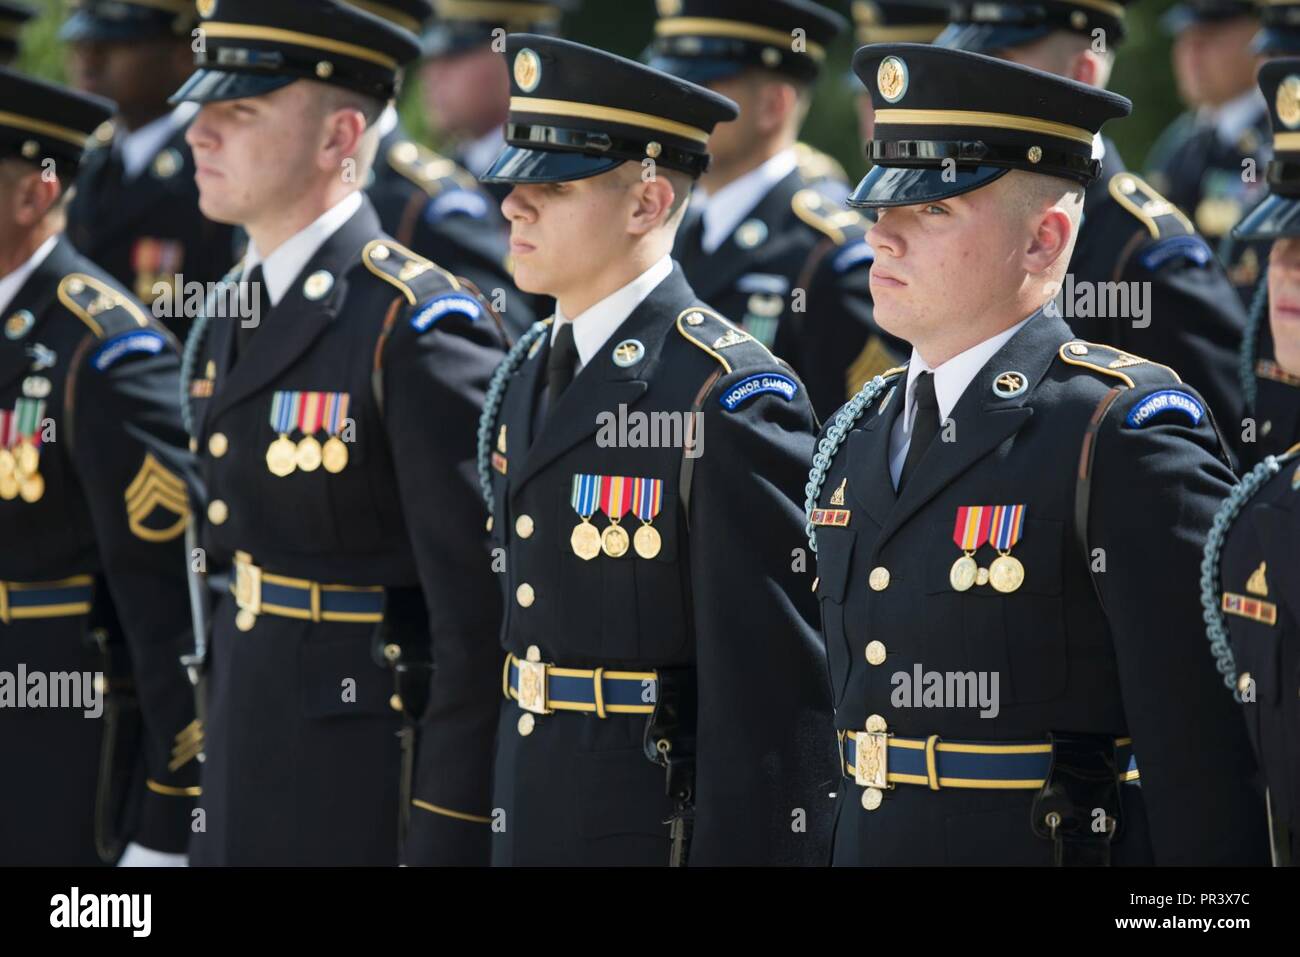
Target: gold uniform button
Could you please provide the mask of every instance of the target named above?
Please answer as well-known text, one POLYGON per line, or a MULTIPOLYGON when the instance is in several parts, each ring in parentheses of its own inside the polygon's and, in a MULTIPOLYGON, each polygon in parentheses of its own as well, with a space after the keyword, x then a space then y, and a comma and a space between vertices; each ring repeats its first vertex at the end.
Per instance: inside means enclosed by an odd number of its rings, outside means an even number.
POLYGON ((197 453, 198 449, 198 444, 197 439, 191 437, 188 442, 190 453, 197 453))
POLYGON ((529 583, 524 583, 517 587, 516 596, 518 604, 522 607, 527 608, 532 606, 535 600, 535 593, 533 588, 529 583))
POLYGON ((1250 672, 1243 672, 1239 677, 1237 683, 1237 689, 1239 693, 1245 694, 1251 685, 1252 679, 1250 672))
POLYGON ((256 623, 256 615, 248 609, 240 609, 237 613, 235 619, 236 628, 240 631, 245 633, 252 630, 256 623))
POLYGON ((864 791, 861 800, 863 808, 868 811, 873 811, 881 806, 883 798, 883 793, 879 788, 873 787, 867 787, 864 791))
POLYGON ((520 716, 517 725, 518 733, 522 736, 528 736, 533 732, 535 725, 535 715, 530 712, 526 712, 520 716))
POLYGON ((208 450, 213 457, 220 458, 226 454, 229 446, 228 439, 223 433, 215 432, 209 437, 208 444, 208 450))
POLYGON ((386 661, 390 663, 396 663, 401 656, 401 647, 395 643, 386 643, 383 648, 383 655, 386 661))
POLYGON ((534 520, 528 515, 524 514, 519 516, 516 521, 515 529, 518 536, 523 539, 527 539, 531 537, 535 528, 534 520))
POLYGON ((877 566, 870 571, 869 580, 869 584, 872 590, 877 591, 883 591, 890 585, 891 575, 888 569, 882 566, 877 566))
POLYGON ((223 500, 215 499, 209 503, 207 510, 207 516, 210 522, 214 525, 221 525, 226 522, 229 516, 229 510, 227 505, 223 500))
POLYGON ((389 703, 391 708, 396 711, 402 711, 403 704, 400 694, 394 693, 390 698, 389 703))
POLYGON ((872 714, 867 719, 865 727, 867 732, 872 733, 881 733, 887 731, 887 723, 881 714, 872 714))
POLYGON ((866 659, 872 666, 879 666, 886 660, 886 646, 881 642, 877 640, 873 640, 866 645, 865 652, 866 659))
POLYGON ((485 527, 487 532, 491 532, 493 528, 493 516, 489 515, 486 521, 485 527))

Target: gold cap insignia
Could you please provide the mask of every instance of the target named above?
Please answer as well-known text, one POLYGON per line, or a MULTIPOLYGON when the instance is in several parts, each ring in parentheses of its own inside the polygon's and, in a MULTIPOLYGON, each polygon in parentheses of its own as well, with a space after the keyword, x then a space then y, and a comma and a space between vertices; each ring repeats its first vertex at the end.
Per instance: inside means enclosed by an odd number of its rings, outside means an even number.
POLYGON ((1290 74, 1278 86, 1275 102, 1276 110, 1278 117, 1285 126, 1292 129, 1300 125, 1300 75, 1290 74))
POLYGON ((528 48, 524 48, 517 53, 513 67, 514 81, 523 92, 531 92, 536 89, 541 79, 542 69, 540 58, 534 51, 528 48))
POLYGON ((908 83, 908 70, 903 60, 895 56, 888 56, 882 60, 878 68, 877 77, 877 85, 882 98, 891 103, 895 103, 903 97, 907 89, 908 83))

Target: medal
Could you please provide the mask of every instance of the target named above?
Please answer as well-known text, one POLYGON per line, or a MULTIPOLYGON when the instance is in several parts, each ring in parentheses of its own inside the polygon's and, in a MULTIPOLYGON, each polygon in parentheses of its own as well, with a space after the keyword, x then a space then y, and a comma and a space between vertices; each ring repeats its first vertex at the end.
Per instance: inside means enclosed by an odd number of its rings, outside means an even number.
POLYGON ((599 531, 590 521, 596 509, 600 477, 595 475, 575 474, 573 478, 571 497, 571 505, 583 520, 572 530, 570 542, 574 554, 586 561, 593 560, 601 551, 601 537, 599 531))
POLYGON ((329 436, 322 449, 322 464, 326 471, 336 475, 345 468, 350 457, 345 442, 339 437, 346 419, 350 398, 349 393, 325 393, 324 427, 329 436))
POLYGON ((18 481, 12 474, 6 475, 0 473, 0 499, 7 501, 11 501, 18 496, 20 488, 18 481))
POLYGON ((964 592, 976 584, 983 584, 979 579, 983 573, 974 559, 974 553, 988 540, 992 519, 992 509, 988 506, 963 506, 958 508, 953 531, 953 540, 964 553, 951 566, 949 578, 951 586, 955 591, 964 592))
POLYGON ((22 480, 19 491, 23 501, 30 504, 39 501, 43 496, 45 489, 45 483, 43 477, 38 473, 33 473, 22 480))
POLYGON ((298 427, 303 437, 298 441, 294 464, 303 472, 313 472, 322 466, 322 449, 319 441, 315 436, 321 425, 324 394, 319 392, 304 392, 299 407, 298 427))
POLYGON ((322 447, 322 464, 326 471, 336 474, 342 471, 348 463, 348 452, 345 444, 336 436, 331 436, 322 447))
POLYGON ((602 548, 606 555, 612 558, 619 558, 627 554, 630 544, 630 535, 618 525, 623 516, 630 509, 633 480, 622 476, 600 476, 600 507, 610 519, 610 525, 606 527, 601 536, 602 548))
POLYGON ((298 469, 305 472, 311 472, 321 467, 323 456, 322 447, 318 440, 312 435, 307 435, 297 443, 295 454, 295 464, 298 469))
POLYGON ((1022 505, 996 506, 993 510, 990 543, 999 551, 999 557, 992 562, 989 568, 989 582, 995 590, 1005 594, 1013 592, 1020 588, 1024 581, 1025 571, 1022 562, 1010 555, 1010 550, 1022 537, 1026 506, 1022 505))
POLYGON ((11 476, 14 474, 16 462, 12 453, 6 448, 0 448, 0 477, 5 476, 11 476))
POLYGON ((292 473, 296 468, 295 458, 296 446, 286 435, 281 435, 278 439, 271 443, 266 454, 266 461, 269 472, 278 477, 284 477, 292 473))
POLYGON ((19 445, 16 454, 16 465, 15 469, 18 474, 29 475, 37 471, 39 464, 39 454, 34 445, 25 443, 19 445))
POLYGON ((267 450, 266 461, 268 470, 277 477, 284 477, 296 470, 296 444, 287 436, 297 418, 298 393, 284 391, 276 391, 273 396, 269 424, 279 437, 271 443, 267 450))
POLYGON ((663 483, 661 479, 636 478, 633 480, 632 499, 632 509, 643 524, 637 530, 633 538, 633 544, 637 555, 644 559, 653 559, 660 553, 662 546, 661 536, 651 523, 658 515, 662 506, 662 491, 663 483))

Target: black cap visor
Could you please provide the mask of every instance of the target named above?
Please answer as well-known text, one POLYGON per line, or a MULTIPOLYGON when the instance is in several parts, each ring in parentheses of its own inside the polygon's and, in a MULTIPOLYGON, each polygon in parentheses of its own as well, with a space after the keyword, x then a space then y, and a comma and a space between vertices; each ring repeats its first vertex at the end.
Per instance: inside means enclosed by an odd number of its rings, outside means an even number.
POLYGON ((876 166, 868 172, 846 201, 849 206, 864 209, 914 205, 955 197, 989 184, 1009 172, 1007 168, 981 165, 970 167, 955 166, 948 170, 928 167, 896 167, 876 166))
POLYGON ((193 73, 169 99, 169 103, 193 102, 202 103, 232 100, 265 95, 290 84, 299 78, 293 75, 233 72, 200 68, 193 73))
POLYGON ((616 168, 625 161, 619 157, 595 156, 575 151, 543 150, 507 145, 480 178, 483 183, 551 183, 573 181, 592 177, 616 168))
POLYGON ((1266 240, 1288 237, 1300 236, 1300 198, 1273 194, 1266 197, 1233 228, 1232 235, 1236 240, 1266 240))

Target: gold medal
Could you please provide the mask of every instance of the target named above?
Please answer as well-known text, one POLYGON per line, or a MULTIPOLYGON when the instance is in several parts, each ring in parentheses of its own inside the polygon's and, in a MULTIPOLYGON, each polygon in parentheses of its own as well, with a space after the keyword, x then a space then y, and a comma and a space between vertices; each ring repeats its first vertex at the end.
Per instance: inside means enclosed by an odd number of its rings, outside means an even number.
POLYGON ((662 545, 661 537, 657 530, 649 524, 644 524, 634 533, 633 544, 636 552, 642 559, 653 559, 660 553, 662 545))
POLYGON ((951 565, 949 578, 951 586, 955 591, 962 592, 969 590, 976 582, 979 570, 976 561, 969 555, 964 554, 951 565))
POLYGON ((295 462, 297 468, 305 472, 313 472, 322 465, 322 450, 319 442, 312 434, 300 439, 296 447, 295 462))
POLYGON ((11 501, 18 496, 20 489, 18 480, 11 474, 7 475, 0 475, 0 499, 7 501, 11 501))
POLYGON ((1021 562, 1009 554, 1002 554, 991 563, 989 570, 989 581, 994 589, 1003 593, 1010 593, 1016 591, 1024 582, 1024 568, 1021 562))
POLYGON ((571 534, 571 547, 575 555, 587 561, 594 559, 601 552, 601 535, 594 525, 585 520, 575 527, 571 534))
POLYGON ((33 473, 23 480, 20 487, 20 494, 23 500, 29 504, 37 502, 44 496, 45 484, 43 477, 38 473, 33 473))
POLYGON ((336 436, 331 436, 325 443, 322 449, 322 464, 326 471, 335 474, 341 473, 347 464, 350 457, 345 443, 336 436))
POLYGON ((617 524, 610 524, 601 535, 601 546, 606 555, 612 558, 619 558, 627 553, 630 543, 628 533, 617 524))
POLYGON ((39 454, 34 444, 20 444, 16 454, 16 471, 21 474, 30 475, 37 471, 39 463, 39 454))
POLYGON ((7 476, 12 476, 14 473, 16 462, 12 452, 7 449, 0 449, 0 477, 7 476))
POLYGON ((281 435, 278 439, 271 443, 266 454, 266 463, 269 471, 278 477, 284 477, 292 473, 296 468, 295 458, 296 446, 286 435, 281 435))
POLYGON ((981 587, 988 584, 990 576, 989 569, 981 567, 978 570, 976 578, 976 584, 981 587))

